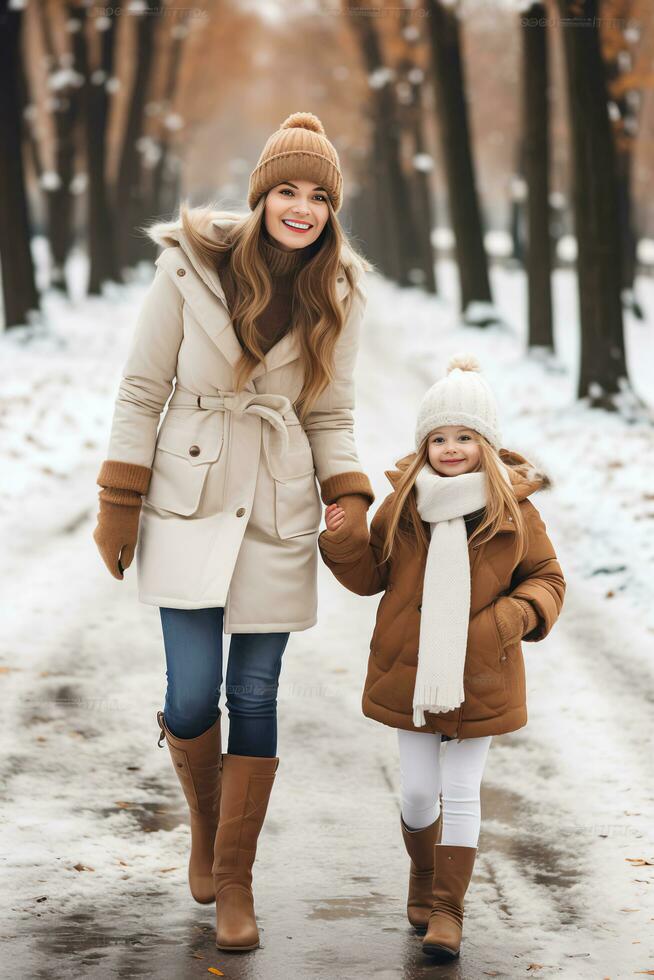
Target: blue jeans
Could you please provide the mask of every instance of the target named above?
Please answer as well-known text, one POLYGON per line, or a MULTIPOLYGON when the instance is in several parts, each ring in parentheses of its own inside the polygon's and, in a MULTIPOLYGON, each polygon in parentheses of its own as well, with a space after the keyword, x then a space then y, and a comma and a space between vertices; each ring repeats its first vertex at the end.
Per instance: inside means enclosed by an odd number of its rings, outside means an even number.
MULTIPOLYGON (((164 706, 164 718, 172 734, 180 738, 193 738, 207 730, 219 716, 219 699, 223 676, 223 608, 179 609, 160 607, 167 668, 167 687, 164 706)), ((227 753, 248 756, 275 757, 277 749, 277 692, 282 656, 289 637, 287 633, 232 634, 227 667, 226 700, 230 723, 227 753)))

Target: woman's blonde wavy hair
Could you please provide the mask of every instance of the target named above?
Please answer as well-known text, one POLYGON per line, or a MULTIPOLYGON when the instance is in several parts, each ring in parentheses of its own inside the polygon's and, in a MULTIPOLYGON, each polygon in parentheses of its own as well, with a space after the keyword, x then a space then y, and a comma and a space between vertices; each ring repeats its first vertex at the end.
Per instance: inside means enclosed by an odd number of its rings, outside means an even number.
MULTIPOLYGON (((329 217, 319 239, 321 245, 300 268, 294 280, 292 299, 292 330, 297 331, 303 375, 303 385, 294 406, 301 423, 305 420, 314 403, 333 379, 333 352, 347 317, 359 274, 374 268, 371 263, 353 248, 328 198, 329 217), (351 286, 345 306, 337 297, 336 279, 342 270, 351 286), (353 260, 341 262, 341 250, 346 244, 353 260)), ((264 310, 272 297, 272 280, 259 243, 264 231, 265 193, 250 213, 237 219, 222 241, 217 242, 208 229, 216 207, 211 205, 191 209, 186 201, 180 204, 180 217, 185 234, 199 258, 211 267, 216 268, 216 257, 231 250, 230 262, 237 288, 237 301, 234 309, 230 311, 236 332, 244 349, 236 368, 235 391, 242 390, 255 367, 264 360, 260 334, 256 326, 256 319, 264 310)))
MULTIPOLYGON (((474 437, 480 448, 480 461, 476 471, 485 471, 487 475, 488 499, 482 519, 471 535, 469 542, 479 545, 494 536, 508 513, 513 519, 516 531, 516 556, 523 556, 526 543, 525 527, 518 501, 511 487, 502 475, 501 469, 505 466, 496 450, 481 434, 474 432, 474 437)), ((395 547, 401 541, 428 551, 429 537, 417 508, 415 484, 419 472, 428 460, 429 433, 422 442, 413 460, 403 472, 397 484, 391 505, 389 521, 382 553, 382 562, 388 561, 392 557, 395 547)))

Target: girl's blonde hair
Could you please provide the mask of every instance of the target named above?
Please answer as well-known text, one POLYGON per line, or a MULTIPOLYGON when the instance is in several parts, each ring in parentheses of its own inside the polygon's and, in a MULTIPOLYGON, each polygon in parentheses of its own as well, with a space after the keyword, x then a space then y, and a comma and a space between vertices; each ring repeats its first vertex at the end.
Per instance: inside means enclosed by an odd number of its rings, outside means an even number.
MULTIPOLYGON (((333 352, 349 312, 356 283, 361 272, 373 269, 372 264, 354 249, 327 197, 329 217, 318 241, 322 240, 321 246, 300 268, 293 284, 291 329, 297 332, 303 376, 303 385, 294 407, 302 423, 320 395, 333 379, 333 352), (346 306, 337 298, 336 277, 342 270, 351 286, 346 306), (352 255, 352 262, 341 262, 341 250, 345 244, 352 255)), ((272 280, 259 244, 263 233, 266 194, 263 194, 250 214, 238 218, 219 243, 209 231, 215 209, 213 205, 190 209, 186 202, 180 203, 180 216, 185 234, 199 258, 211 267, 216 267, 216 257, 231 251, 230 262, 237 288, 236 307, 229 312, 244 350, 236 366, 235 391, 242 390, 255 367, 265 359, 255 321, 268 305, 272 295, 272 280)))
MULTIPOLYGON (((485 472, 487 476, 488 499, 482 519, 470 537, 469 542, 480 544, 490 539, 497 531, 504 520, 507 511, 513 520, 516 531, 516 556, 522 557, 526 543, 524 522, 517 499, 511 485, 507 483, 501 472, 504 465, 497 451, 481 434, 474 432, 474 437, 480 448, 480 461, 476 470, 485 472)), ((428 551, 429 537, 417 508, 415 482, 419 472, 428 460, 429 433, 423 440, 414 459, 403 472, 397 484, 390 508, 390 516, 382 554, 382 561, 388 561, 392 556, 395 546, 401 540, 428 551)))

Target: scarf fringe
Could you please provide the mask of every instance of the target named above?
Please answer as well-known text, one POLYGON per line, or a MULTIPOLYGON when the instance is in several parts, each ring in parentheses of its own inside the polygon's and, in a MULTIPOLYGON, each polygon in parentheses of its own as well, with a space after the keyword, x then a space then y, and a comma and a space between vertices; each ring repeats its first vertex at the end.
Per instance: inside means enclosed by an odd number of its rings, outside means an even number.
POLYGON ((464 699, 464 691, 463 684, 433 685, 425 683, 414 689, 413 710, 413 724, 417 727, 423 727, 426 723, 424 711, 434 713, 442 713, 459 708, 464 699))

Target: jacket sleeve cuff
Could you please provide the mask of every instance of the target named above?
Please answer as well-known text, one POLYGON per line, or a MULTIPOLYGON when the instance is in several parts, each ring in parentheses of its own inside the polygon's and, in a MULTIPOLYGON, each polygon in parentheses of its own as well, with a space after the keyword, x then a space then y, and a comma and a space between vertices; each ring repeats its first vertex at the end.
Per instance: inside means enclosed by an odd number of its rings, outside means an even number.
POLYGON ((142 502, 142 497, 140 493, 126 490, 111 488, 102 488, 99 493, 99 499, 111 504, 117 504, 123 506, 136 506, 140 509, 142 502))
POLYGON ((538 614, 532 604, 526 600, 520 599, 514 600, 519 603, 523 613, 524 626, 523 627, 523 637, 527 636, 535 629, 538 624, 539 620, 538 614))
POLYGON ((102 465, 96 481, 99 486, 131 491, 141 494, 147 493, 153 469, 141 465, 111 460, 105 460, 102 465))
POLYGON ((366 497, 371 505, 375 498, 373 490, 367 475, 359 471, 353 471, 338 474, 327 479, 321 483, 321 498, 326 505, 333 504, 340 496, 355 494, 360 494, 366 497))

